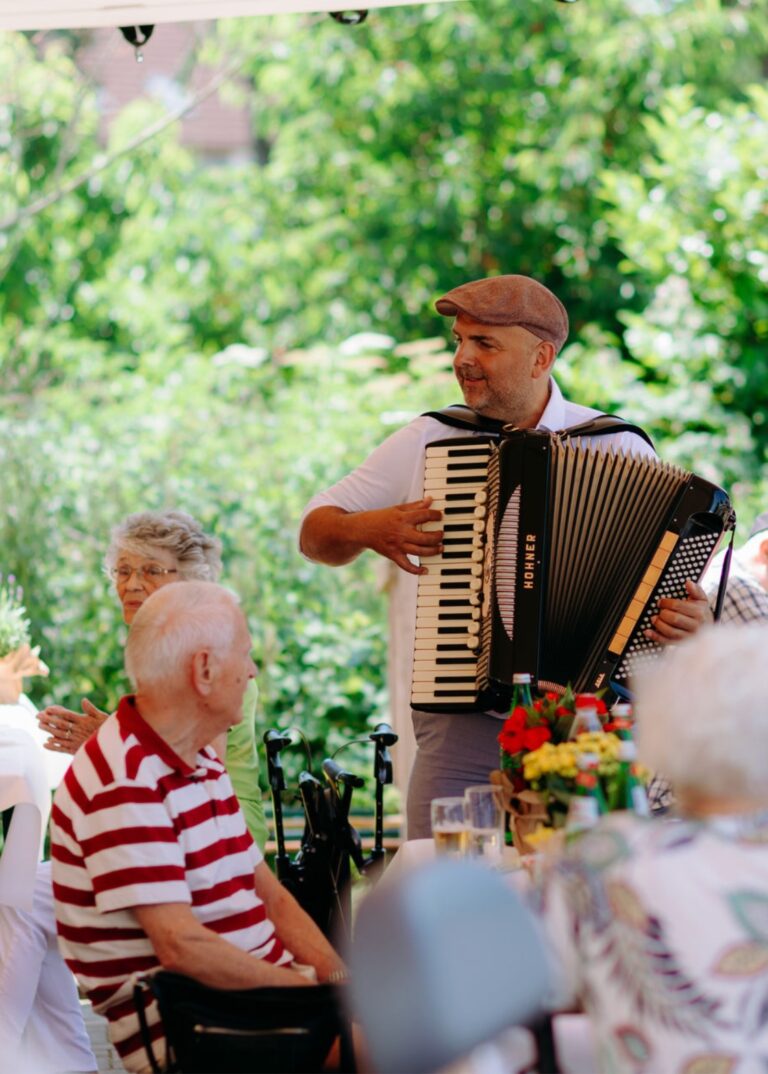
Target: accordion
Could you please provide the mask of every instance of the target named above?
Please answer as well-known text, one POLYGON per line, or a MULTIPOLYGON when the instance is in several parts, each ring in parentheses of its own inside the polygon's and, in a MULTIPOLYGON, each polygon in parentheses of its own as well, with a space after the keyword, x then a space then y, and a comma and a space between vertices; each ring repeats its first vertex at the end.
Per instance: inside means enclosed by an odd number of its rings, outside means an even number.
POLYGON ((735 526, 735 515, 723 489, 674 465, 537 430, 514 430, 499 442, 491 438, 473 437, 436 441, 426 448, 424 491, 443 518, 422 528, 444 530, 443 553, 421 560, 427 571, 418 578, 417 614, 411 702, 414 708, 430 711, 504 711, 510 703, 514 672, 529 672, 538 688, 562 692, 569 684, 577 691, 611 690, 617 696, 628 696, 632 669, 658 655, 662 647, 645 638, 660 597, 685 598, 685 579, 700 580, 724 533, 735 526))

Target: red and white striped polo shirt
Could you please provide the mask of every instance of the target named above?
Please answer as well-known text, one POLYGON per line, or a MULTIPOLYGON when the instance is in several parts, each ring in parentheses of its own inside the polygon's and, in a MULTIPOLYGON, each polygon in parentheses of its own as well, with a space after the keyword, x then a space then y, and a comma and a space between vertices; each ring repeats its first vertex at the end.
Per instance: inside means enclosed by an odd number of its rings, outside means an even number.
MULTIPOLYGON (((51 818, 51 850, 58 933, 62 954, 96 1009, 110 1021, 110 1036, 128 1070, 146 1068, 132 996, 132 976, 160 966, 151 943, 131 909, 144 904, 188 903, 197 919, 236 946, 277 965, 292 962, 254 889, 253 870, 262 858, 249 833, 226 771, 210 746, 199 752, 193 769, 141 718, 133 697, 127 697, 78 753, 56 793, 51 818)), ((147 1013, 154 1040, 162 1037, 157 1011, 150 1005, 147 1013)))

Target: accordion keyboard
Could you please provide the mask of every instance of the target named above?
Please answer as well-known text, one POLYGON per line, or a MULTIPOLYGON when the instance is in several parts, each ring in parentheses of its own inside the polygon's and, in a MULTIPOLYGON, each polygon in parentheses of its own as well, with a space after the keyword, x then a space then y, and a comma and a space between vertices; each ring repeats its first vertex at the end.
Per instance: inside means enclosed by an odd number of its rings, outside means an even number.
POLYGON ((485 490, 491 445, 489 440, 478 438, 474 441, 462 440, 455 445, 440 443, 426 447, 424 495, 433 497, 432 508, 442 512, 442 521, 424 524, 424 530, 444 530, 443 551, 439 556, 424 557, 420 564, 428 570, 418 578, 416 633, 411 701, 415 708, 422 704, 472 707, 477 695, 476 677, 483 562, 483 535, 485 527, 485 490))

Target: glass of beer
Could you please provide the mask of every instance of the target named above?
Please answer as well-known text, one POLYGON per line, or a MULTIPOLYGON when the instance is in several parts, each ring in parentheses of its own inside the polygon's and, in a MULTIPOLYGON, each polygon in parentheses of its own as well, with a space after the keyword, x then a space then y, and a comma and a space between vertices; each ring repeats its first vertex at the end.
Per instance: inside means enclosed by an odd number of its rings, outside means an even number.
POLYGON ((504 845, 504 813, 499 786, 488 784, 466 788, 464 796, 465 818, 467 829, 467 852, 469 856, 476 857, 495 869, 501 867, 504 845))
POLYGON ((467 827, 464 811, 464 799, 460 797, 434 798, 431 803, 431 820, 434 843, 437 854, 457 857, 465 855, 467 844, 467 827))

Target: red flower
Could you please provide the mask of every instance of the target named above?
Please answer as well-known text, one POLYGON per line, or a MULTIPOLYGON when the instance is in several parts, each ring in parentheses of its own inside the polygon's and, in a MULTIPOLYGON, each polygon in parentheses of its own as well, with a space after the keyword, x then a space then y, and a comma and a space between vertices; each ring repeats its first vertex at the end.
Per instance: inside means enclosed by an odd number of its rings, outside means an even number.
POLYGON ((512 755, 525 749, 524 733, 526 728, 527 714, 525 708, 521 706, 517 706, 505 721, 498 736, 498 741, 505 752, 512 755))
POLYGON ((519 731, 502 731, 498 736, 499 743, 504 752, 511 756, 525 750, 523 732, 519 731))
POLYGON ((533 751, 551 739, 551 733, 549 729, 546 725, 540 725, 538 726, 529 728, 524 731, 523 736, 524 746, 526 750, 533 751))
POLYGON ((505 721, 503 725, 502 731, 512 733, 524 730, 528 717, 526 710, 523 706, 517 706, 510 714, 505 721))

